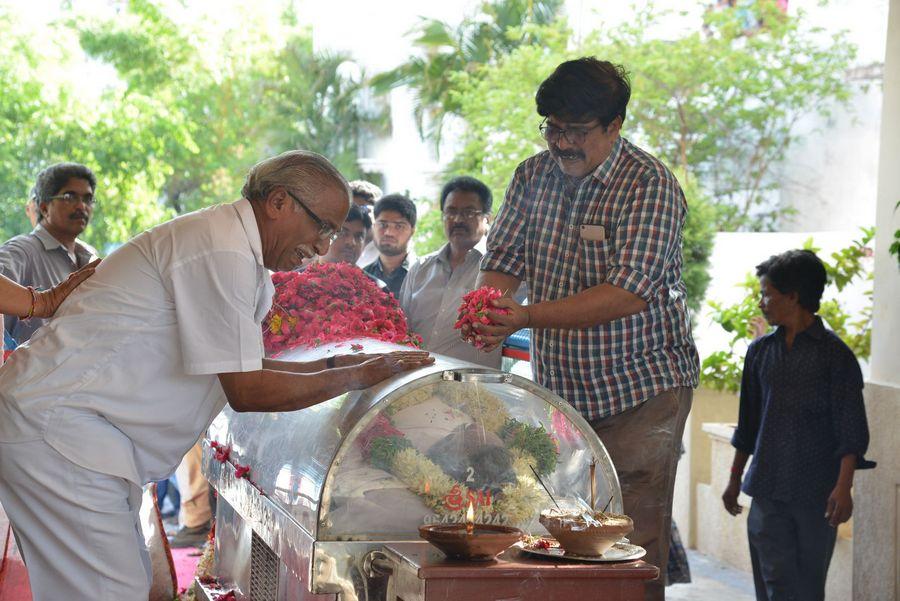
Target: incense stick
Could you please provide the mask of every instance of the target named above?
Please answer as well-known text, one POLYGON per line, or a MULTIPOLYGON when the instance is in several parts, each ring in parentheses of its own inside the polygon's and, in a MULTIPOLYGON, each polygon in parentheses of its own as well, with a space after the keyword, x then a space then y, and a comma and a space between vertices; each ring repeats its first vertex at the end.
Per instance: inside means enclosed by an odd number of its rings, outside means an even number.
POLYGON ((562 512, 561 508, 553 496, 536 471, 534 467, 529 464, 529 466, 536 478, 556 506, 559 511, 562 512))
POLYGON ((595 511, 596 503, 596 490, 595 475, 596 463, 593 457, 589 466, 590 488, 590 508, 591 512, 595 511))
POLYGON ((606 509, 610 506, 612 499, 613 501, 613 497, 611 494, 611 496, 607 503, 602 511, 602 513, 606 513, 606 509))

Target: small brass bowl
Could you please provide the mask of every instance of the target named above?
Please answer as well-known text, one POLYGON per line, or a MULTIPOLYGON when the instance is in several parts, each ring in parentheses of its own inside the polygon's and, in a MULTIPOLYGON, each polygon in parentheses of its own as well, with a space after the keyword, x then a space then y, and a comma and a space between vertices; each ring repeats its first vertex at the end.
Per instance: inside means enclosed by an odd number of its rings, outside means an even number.
POLYGON ((475 524, 473 534, 467 534, 465 524, 435 524, 419 526, 419 536, 443 552, 448 558, 472 561, 491 561, 499 554, 517 542, 524 536, 524 532, 518 528, 496 525, 475 524))
POLYGON ((589 524, 577 516, 555 515, 549 511, 541 512, 540 522, 560 544, 566 552, 574 555, 591 556, 601 556, 610 548, 623 537, 633 531, 633 522, 630 517, 615 515, 616 521, 610 524, 589 524))

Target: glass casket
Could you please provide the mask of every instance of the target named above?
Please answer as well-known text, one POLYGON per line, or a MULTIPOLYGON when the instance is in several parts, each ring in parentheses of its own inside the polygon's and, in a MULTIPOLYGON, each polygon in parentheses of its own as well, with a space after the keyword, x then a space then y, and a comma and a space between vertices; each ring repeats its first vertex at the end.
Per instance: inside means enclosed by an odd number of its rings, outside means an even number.
MULTIPOLYGON (((370 568, 371 558, 387 542, 419 540, 417 528, 424 523, 462 522, 470 504, 478 522, 512 525, 534 534, 547 534, 538 521, 540 511, 554 506, 539 478, 558 501, 579 502, 590 498, 589 465, 595 463, 595 496, 599 508, 623 511, 617 475, 605 449, 586 421, 560 397, 524 378, 437 355, 435 365, 399 375, 366 390, 348 393, 304 410, 282 413, 238 413, 227 408, 214 420, 204 441, 204 472, 218 493, 215 574, 221 583, 256 601, 306 599, 374 600, 384 598, 384 578, 370 568), (237 477, 236 466, 250 467, 246 477, 237 477), (227 462, 222 456, 214 447, 230 449, 227 462)), ((351 342, 362 344, 366 353, 399 350, 393 345, 366 339, 313 349, 294 349, 277 358, 302 362, 349 351, 351 342)))

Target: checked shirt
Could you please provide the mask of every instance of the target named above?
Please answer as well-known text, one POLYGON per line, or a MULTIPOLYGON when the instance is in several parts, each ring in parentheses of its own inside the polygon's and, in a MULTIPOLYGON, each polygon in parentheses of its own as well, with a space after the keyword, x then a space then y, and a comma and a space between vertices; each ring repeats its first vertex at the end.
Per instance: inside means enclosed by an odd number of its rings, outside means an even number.
POLYGON ((505 201, 490 232, 481 269, 506 273, 527 281, 530 303, 557 300, 604 283, 630 291, 647 302, 648 307, 639 313, 596 326, 582 329, 538 329, 531 331, 532 366, 536 380, 571 403, 589 421, 625 411, 666 390, 677 387, 695 387, 698 382, 698 357, 691 335, 685 288, 682 278, 682 230, 687 208, 679 183, 661 162, 620 137, 614 144, 610 156, 571 193, 567 192, 564 176, 547 150, 520 163, 508 188, 505 201))

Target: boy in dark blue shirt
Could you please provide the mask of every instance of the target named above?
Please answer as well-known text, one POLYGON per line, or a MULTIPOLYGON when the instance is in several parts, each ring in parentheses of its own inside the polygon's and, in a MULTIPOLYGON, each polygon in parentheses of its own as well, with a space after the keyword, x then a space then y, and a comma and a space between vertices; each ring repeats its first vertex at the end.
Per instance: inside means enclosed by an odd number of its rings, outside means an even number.
POLYGON ((862 459, 870 440, 862 394, 863 380, 856 357, 835 333, 825 328, 817 313, 827 277, 823 262, 811 251, 794 250, 772 257, 756 267, 762 291, 759 306, 768 322, 778 329, 751 343, 745 359, 740 396, 739 421, 731 443, 736 448, 729 484, 722 497, 726 509, 734 516, 742 512, 736 498, 741 490, 753 498, 748 519, 748 534, 757 601, 823 601, 827 571, 836 539, 836 527, 850 518, 852 511, 851 487, 855 469, 874 465, 862 459), (741 478, 749 456, 754 456, 742 485, 741 478))

